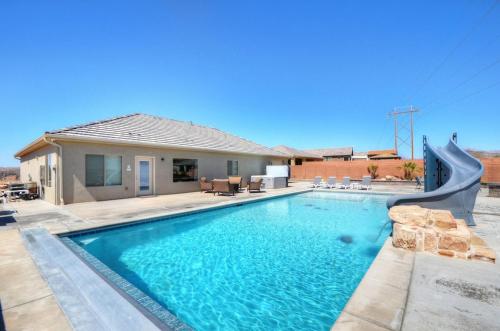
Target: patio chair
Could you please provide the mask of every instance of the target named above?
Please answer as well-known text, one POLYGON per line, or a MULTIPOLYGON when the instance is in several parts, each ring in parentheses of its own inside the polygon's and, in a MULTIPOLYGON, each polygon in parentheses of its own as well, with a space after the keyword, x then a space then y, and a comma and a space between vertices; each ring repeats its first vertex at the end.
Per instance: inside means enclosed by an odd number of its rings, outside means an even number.
POLYGON ((250 180, 248 183, 248 188, 247 186, 248 192, 254 191, 258 191, 260 193, 263 180, 264 179, 260 178, 256 181, 254 181, 250 180))
POLYGON ((213 188, 213 185, 211 181, 208 181, 206 177, 201 177, 199 181, 200 185, 200 191, 203 192, 211 192, 213 188))
POLYGON ((361 190, 367 190, 371 189, 371 176, 363 176, 361 183, 359 184, 357 188, 361 190))
POLYGON ((326 187, 330 189, 335 188, 336 186, 336 177, 334 176, 330 176, 329 178, 328 176, 326 187))
POLYGON ((230 194, 234 195, 234 191, 232 185, 231 186, 228 179, 214 179, 212 182, 213 186, 213 190, 214 196, 217 192, 217 195, 224 194, 230 194))
POLYGON ((313 185, 312 183, 313 187, 314 188, 318 188, 322 186, 322 177, 320 176, 316 176, 315 178, 314 176, 313 185))
POLYGON ((242 186, 242 177, 238 176, 229 176, 228 179, 231 186, 232 184, 234 192, 239 192, 239 191, 242 186))
POLYGON ((348 176, 344 176, 346 177, 343 177, 342 185, 341 183, 338 188, 343 189, 350 189, 351 187, 350 177, 348 176))
POLYGON ((418 177, 415 177, 416 183, 416 189, 421 189, 422 187, 422 178, 420 176, 416 176, 418 177))

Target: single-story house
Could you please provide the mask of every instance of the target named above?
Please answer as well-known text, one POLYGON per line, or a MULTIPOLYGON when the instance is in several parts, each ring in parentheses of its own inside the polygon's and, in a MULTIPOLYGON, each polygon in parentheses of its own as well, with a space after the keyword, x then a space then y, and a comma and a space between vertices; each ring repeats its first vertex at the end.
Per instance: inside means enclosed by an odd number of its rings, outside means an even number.
POLYGON ((322 161, 323 159, 321 156, 287 146, 283 145, 280 145, 272 148, 274 150, 289 156, 288 163, 290 165, 300 165, 304 162, 318 161, 322 161))
POLYGON ((352 158, 352 160, 367 160, 369 159, 367 153, 368 152, 354 152, 352 158))
POLYGON ((339 160, 349 161, 352 159, 353 153, 353 147, 343 147, 341 148, 327 148, 313 149, 305 150, 305 152, 311 153, 322 157, 324 161, 339 160))
POLYGON ((272 149, 216 129, 191 123, 142 114, 132 114, 114 118, 47 132, 15 154, 20 161, 20 176, 22 182, 37 182, 41 190, 42 198, 55 204, 64 204, 135 197, 145 195, 159 195, 195 191, 199 189, 198 179, 203 176, 209 179, 218 178, 226 178, 230 175, 242 176, 245 181, 250 175, 264 175, 267 164, 287 164, 288 156, 272 149))
POLYGON ((397 151, 393 149, 388 149, 390 150, 375 150, 369 151, 368 150, 367 155, 370 160, 398 160, 402 158, 397 154, 397 151))

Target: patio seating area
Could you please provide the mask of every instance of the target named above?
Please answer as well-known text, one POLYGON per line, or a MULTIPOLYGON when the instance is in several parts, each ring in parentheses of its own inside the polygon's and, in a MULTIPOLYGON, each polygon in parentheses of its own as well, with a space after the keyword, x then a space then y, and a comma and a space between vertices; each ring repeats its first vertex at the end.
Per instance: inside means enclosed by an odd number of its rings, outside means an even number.
MULTIPOLYGON (((237 193, 244 192, 245 188, 243 184, 243 178, 240 176, 230 176, 226 179, 217 179, 209 180, 205 177, 201 177, 199 181, 200 187, 200 192, 211 193, 215 195, 230 195, 234 196, 236 192, 237 193)), ((263 181, 262 179, 255 179, 250 178, 250 179, 246 181, 246 188, 247 192, 261 192, 263 181)))

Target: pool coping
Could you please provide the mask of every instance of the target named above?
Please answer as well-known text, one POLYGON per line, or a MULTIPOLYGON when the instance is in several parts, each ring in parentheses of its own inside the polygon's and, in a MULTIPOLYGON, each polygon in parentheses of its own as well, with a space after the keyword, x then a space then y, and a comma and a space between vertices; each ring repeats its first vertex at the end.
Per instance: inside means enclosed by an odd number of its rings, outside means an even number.
MULTIPOLYGON (((391 196, 393 192, 375 192, 371 190, 342 190, 320 189, 306 188, 290 192, 280 192, 271 196, 264 196, 254 197, 247 199, 234 201, 232 200, 208 206, 203 206, 192 208, 188 210, 179 210, 161 213, 145 217, 137 217, 121 222, 111 224, 92 226, 70 231, 64 231, 53 233, 54 237, 60 241, 74 254, 86 264, 89 268, 103 279, 111 287, 134 306, 149 319, 153 318, 159 320, 163 323, 165 322, 153 313, 155 310, 161 313, 165 313, 160 309, 153 308, 153 312, 146 306, 142 305, 141 301, 149 304, 153 303, 161 307, 158 303, 115 273, 92 255, 92 258, 98 261, 102 265, 98 265, 88 260, 88 253, 79 247, 84 253, 79 252, 66 241, 71 241, 70 237, 99 232, 108 230, 113 228, 133 226, 146 223, 175 218, 187 215, 214 210, 239 206, 294 195, 310 192, 323 192, 347 194, 363 194, 391 196), (110 272, 111 278, 118 279, 121 281, 125 288, 133 287, 135 290, 140 292, 138 297, 136 298, 118 285, 114 283, 98 270, 105 266, 110 272)), ((340 328, 346 318, 347 314, 351 315, 348 308, 354 297, 365 297, 360 289, 361 285, 369 280, 368 273, 372 270, 374 265, 386 250, 386 243, 384 245, 372 263, 372 264, 341 313, 332 327, 332 329, 339 330, 345 330, 345 328, 340 328)), ((178 322, 186 326, 188 325, 179 319, 172 324, 165 324, 169 329, 178 322)), ((172 313, 163 308, 167 312, 175 317, 172 313)), ((373 324, 381 326, 379 322, 373 324)), ((74 246, 79 246, 75 242, 74 246)))
POLYGON ((178 318, 171 312, 162 306, 149 296, 115 272, 102 262, 91 254, 86 251, 68 237, 60 237, 59 240, 77 257, 88 267, 127 301, 133 305, 136 309, 155 324, 160 330, 183 331, 188 331, 193 329, 183 321, 178 318))
POLYGON ((399 331, 402 327, 415 260, 416 252, 395 248, 392 244, 392 237, 389 236, 369 268, 332 327, 330 331, 362 330, 387 331, 399 331))
POLYGON ((55 236, 50 234, 45 228, 32 228, 24 230, 21 234, 24 245, 29 252, 40 274, 44 278, 51 290, 56 301, 73 330, 121 330, 125 329, 142 331, 149 330, 153 331, 164 330, 168 331, 173 330, 145 311, 141 310, 106 281, 100 273, 94 271, 76 254, 55 236))

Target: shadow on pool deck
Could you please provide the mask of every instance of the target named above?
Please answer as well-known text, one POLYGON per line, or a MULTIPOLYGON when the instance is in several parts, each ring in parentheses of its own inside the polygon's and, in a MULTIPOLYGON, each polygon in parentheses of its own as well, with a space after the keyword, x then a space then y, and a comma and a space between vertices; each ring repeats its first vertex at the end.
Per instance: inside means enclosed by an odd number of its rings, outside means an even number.
POLYGON ((423 253, 416 256, 415 263, 402 330, 462 330, 467 331, 500 330, 500 321, 498 317, 500 310, 500 268, 496 265, 486 262, 466 261, 441 257, 423 253))

